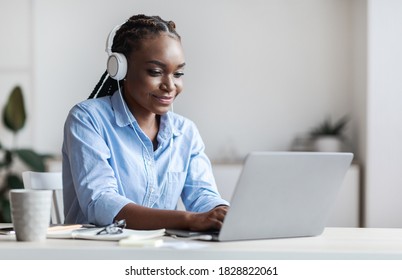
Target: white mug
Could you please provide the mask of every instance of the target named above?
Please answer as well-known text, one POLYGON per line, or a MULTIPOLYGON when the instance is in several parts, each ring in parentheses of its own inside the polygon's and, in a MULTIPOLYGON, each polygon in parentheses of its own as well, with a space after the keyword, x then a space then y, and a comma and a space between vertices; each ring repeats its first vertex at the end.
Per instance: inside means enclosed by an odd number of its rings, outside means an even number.
POLYGON ((18 189, 12 189, 10 192, 11 216, 17 241, 42 241, 46 239, 47 231, 50 221, 52 194, 52 190, 40 190, 18 189))

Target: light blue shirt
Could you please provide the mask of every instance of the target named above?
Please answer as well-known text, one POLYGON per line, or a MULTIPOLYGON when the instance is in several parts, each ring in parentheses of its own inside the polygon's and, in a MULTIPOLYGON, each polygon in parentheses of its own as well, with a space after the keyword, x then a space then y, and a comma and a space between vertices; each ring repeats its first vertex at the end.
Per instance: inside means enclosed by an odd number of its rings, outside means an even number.
POLYGON ((187 211, 206 212, 221 204, 229 205, 218 193, 210 162, 204 151, 204 144, 194 123, 187 119, 171 112, 161 116, 159 132, 157 136, 158 147, 154 151, 152 142, 143 132, 129 110, 124 110, 126 105, 116 92, 115 95, 83 101, 72 108, 65 122, 62 152, 63 156, 63 190, 65 223, 90 223, 102 226, 112 223, 114 218, 126 204, 132 203, 153 208, 166 209, 176 209, 180 196, 187 211))

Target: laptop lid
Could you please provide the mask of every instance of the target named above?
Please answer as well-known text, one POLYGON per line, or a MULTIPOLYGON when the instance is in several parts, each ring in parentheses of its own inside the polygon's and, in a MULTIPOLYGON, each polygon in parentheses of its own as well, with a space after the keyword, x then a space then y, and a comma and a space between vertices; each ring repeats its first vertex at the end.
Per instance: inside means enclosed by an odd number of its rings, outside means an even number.
POLYGON ((218 241, 226 241, 276 238, 299 237, 320 235, 324 229, 332 207, 342 184, 343 179, 353 159, 353 153, 288 152, 252 152, 246 157, 243 169, 231 200, 231 204, 218 237, 218 241))

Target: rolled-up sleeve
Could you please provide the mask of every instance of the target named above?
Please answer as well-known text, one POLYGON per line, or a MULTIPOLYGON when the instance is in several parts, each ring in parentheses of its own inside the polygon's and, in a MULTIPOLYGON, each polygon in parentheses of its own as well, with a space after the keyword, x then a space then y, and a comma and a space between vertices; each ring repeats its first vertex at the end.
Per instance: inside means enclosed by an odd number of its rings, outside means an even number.
POLYGON ((182 201, 188 211, 199 212, 205 212, 210 210, 219 205, 230 205, 227 201, 221 198, 216 185, 212 170, 211 162, 205 153, 205 146, 196 126, 192 123, 191 145, 188 169, 187 175, 182 194, 182 201))
POLYGON ((99 225, 106 225, 112 223, 114 218, 122 208, 131 201, 120 194, 115 174, 108 161, 111 156, 110 150, 102 133, 102 129, 98 125, 98 121, 95 116, 88 114, 85 109, 79 106, 75 106, 70 112, 65 124, 63 151, 63 156, 66 160, 63 164, 63 181, 65 205, 69 205, 72 208, 66 210, 66 222, 71 223, 78 223, 87 222, 99 225))

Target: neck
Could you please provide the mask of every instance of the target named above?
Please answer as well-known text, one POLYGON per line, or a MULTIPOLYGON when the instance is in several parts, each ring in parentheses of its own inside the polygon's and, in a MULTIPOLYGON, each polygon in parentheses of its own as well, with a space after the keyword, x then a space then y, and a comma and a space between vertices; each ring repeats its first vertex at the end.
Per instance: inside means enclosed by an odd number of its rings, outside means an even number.
POLYGON ((155 148, 157 144, 157 139, 156 141, 157 135, 159 130, 160 116, 152 113, 143 114, 142 115, 141 110, 132 110, 130 109, 142 131, 144 132, 153 143, 155 148))
POLYGON ((126 95, 123 95, 125 101, 131 113, 132 113, 141 129, 149 138, 154 144, 154 146, 157 144, 156 139, 159 129, 160 116, 147 110, 140 106, 135 102, 131 99, 127 99, 126 95))
POLYGON ((159 129, 159 124, 160 116, 154 114, 145 116, 137 114, 133 113, 135 114, 133 114, 142 130, 145 131, 149 131, 156 130, 156 133, 159 129))
POLYGON ((144 119, 141 121, 137 119, 137 121, 139 125, 145 134, 146 134, 153 144, 153 149, 156 150, 158 145, 157 139, 157 135, 159 130, 160 117, 159 115, 155 115, 155 116, 144 119))

